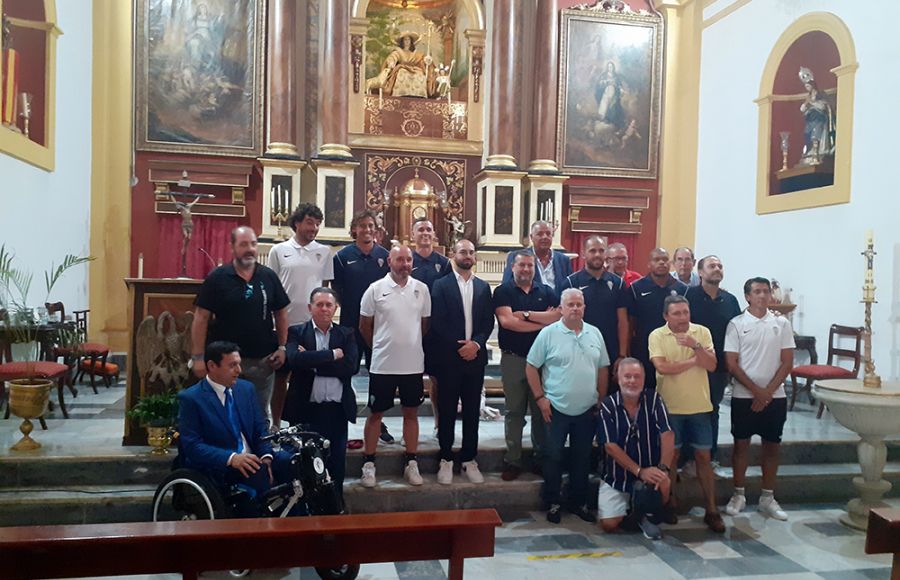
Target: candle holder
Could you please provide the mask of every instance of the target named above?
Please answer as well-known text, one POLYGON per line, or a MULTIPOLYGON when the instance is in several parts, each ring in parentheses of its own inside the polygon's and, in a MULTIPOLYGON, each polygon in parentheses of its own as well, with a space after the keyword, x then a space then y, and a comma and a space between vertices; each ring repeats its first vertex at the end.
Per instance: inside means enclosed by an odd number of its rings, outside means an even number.
POLYGON ((33 95, 29 93, 21 92, 18 97, 19 99, 19 115, 23 120, 23 132, 26 138, 30 138, 30 121, 32 114, 32 109, 33 95))
POLYGON ((866 270, 863 288, 863 297, 861 302, 865 304, 864 360, 865 373, 863 383, 865 387, 876 388, 881 388, 882 383, 881 378, 875 371, 875 365, 872 355, 872 335, 871 316, 872 304, 877 303, 875 296, 874 271, 873 264, 875 254, 873 236, 871 230, 866 233, 866 250, 861 253, 866 261, 866 270))
POLYGON ((275 223, 277 227, 277 231, 276 236, 279 240, 283 241, 288 238, 283 234, 283 225, 289 217, 286 211, 280 211, 276 209, 271 209, 271 221, 275 223))
POLYGON ((782 161, 782 165, 781 170, 783 171, 788 169, 788 162, 789 142, 790 132, 786 131, 782 131, 779 133, 781 141, 782 161))

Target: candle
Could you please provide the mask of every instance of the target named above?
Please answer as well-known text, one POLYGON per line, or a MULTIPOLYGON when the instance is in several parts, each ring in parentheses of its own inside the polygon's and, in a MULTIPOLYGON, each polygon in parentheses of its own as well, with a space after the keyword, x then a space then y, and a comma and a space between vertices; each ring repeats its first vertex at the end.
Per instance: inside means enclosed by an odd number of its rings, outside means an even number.
POLYGON ((138 272, 137 277, 139 278, 143 278, 143 268, 144 258, 143 253, 139 253, 138 260, 138 272))
POLYGON ((277 191, 276 186, 272 186, 270 192, 270 202, 273 207, 273 208, 277 213, 277 206, 278 202, 277 195, 277 191))

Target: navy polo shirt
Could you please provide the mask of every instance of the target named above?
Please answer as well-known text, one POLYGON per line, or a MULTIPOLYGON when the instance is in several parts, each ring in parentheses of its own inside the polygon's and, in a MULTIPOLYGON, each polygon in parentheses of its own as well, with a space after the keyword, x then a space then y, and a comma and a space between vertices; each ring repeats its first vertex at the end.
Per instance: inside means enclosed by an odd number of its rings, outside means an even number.
POLYGON ((716 372, 727 372, 727 366, 725 358, 724 344, 726 331, 729 321, 736 316, 740 315, 742 311, 735 296, 720 288, 716 299, 711 298, 701 286, 693 286, 688 289, 685 295, 689 302, 691 314, 691 322, 705 326, 710 331, 717 358, 716 372))
POLYGON ((339 294, 341 307, 340 314, 340 325, 356 329, 359 323, 361 298, 365 292, 372 283, 385 277, 389 271, 388 260, 389 252, 382 246, 375 243, 370 253, 366 254, 354 243, 343 248, 336 253, 333 259, 334 273, 332 288, 339 294))
POLYGON ((210 323, 207 335, 207 343, 215 341, 228 341, 236 343, 241 349, 241 354, 246 358, 263 358, 274 352, 278 345, 274 324, 273 313, 288 306, 290 301, 277 274, 268 267, 257 264, 249 283, 236 272, 233 262, 219 267, 208 274, 196 296, 195 304, 211 312, 215 317, 210 323))
POLYGON ((688 287, 683 283, 667 275, 665 286, 658 286, 651 276, 647 275, 631 284, 626 293, 628 304, 628 313, 636 318, 634 353, 639 358, 648 353, 648 339, 651 332, 665 324, 663 316, 663 308, 666 297, 673 295, 684 295, 688 287))
POLYGON ((603 272, 600 278, 594 278, 587 270, 583 269, 566 277, 559 286, 560 296, 565 288, 575 288, 583 291, 585 302, 584 321, 598 328, 602 334, 610 362, 615 361, 619 354, 618 331, 618 308, 627 308, 627 300, 623 280, 617 276, 608 272, 603 272))
MULTIPOLYGON (((515 284, 513 279, 497 287, 493 295, 493 305, 495 310, 500 307, 509 306, 513 312, 520 311, 546 311, 548 307, 556 307, 559 303, 555 291, 550 287, 541 283, 532 284, 530 290, 527 294, 515 284)), ((501 351, 508 351, 524 358, 528 356, 529 351, 541 329, 531 332, 517 332, 505 329, 500 324, 498 332, 498 340, 501 351)))
POLYGON ((431 293, 435 281, 440 278, 451 273, 452 269, 449 260, 444 256, 436 252, 432 252, 427 258, 423 258, 419 253, 413 251, 413 262, 412 277, 424 283, 428 288, 431 293))
MULTIPOLYGON (((661 461, 661 434, 671 430, 667 411, 661 396, 654 390, 645 390, 641 393, 639 409, 633 421, 624 406, 621 391, 608 396, 601 402, 597 436, 599 444, 614 443, 624 450, 629 458, 633 459, 641 468, 658 466, 661 461)), ((630 493, 637 477, 614 460, 611 455, 606 454, 604 480, 616 490, 630 493)))

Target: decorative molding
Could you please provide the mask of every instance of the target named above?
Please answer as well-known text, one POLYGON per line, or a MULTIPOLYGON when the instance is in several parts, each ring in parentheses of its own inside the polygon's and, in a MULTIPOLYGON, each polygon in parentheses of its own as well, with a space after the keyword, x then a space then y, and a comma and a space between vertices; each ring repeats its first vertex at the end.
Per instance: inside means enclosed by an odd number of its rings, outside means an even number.
MULTIPOLYGON (((246 209, 245 205, 216 204, 198 203, 190 209, 193 216, 239 217, 246 217, 246 209)), ((160 214, 169 214, 180 215, 181 213, 172 201, 155 201, 155 213, 160 214)))
POLYGON ((651 15, 651 13, 645 9, 633 10, 628 3, 622 0, 599 0, 592 3, 584 3, 573 6, 571 9, 589 12, 628 14, 651 15))
POLYGON ((360 68, 363 58, 363 35, 357 34, 353 34, 351 37, 351 61, 353 69, 353 93, 359 93, 360 85, 360 68))
POLYGON ((369 186, 366 192, 366 208, 377 212, 382 211, 384 203, 384 188, 396 172, 406 167, 425 167, 436 173, 445 186, 449 216, 464 220, 464 207, 466 172, 466 160, 410 155, 389 156, 377 154, 365 154, 366 182, 369 186))
POLYGON ((350 146, 354 148, 375 149, 403 152, 407 152, 413 149, 418 152, 424 153, 447 154, 475 156, 481 156, 483 152, 483 142, 466 140, 446 140, 426 138, 417 138, 413 141, 409 138, 400 136, 350 134, 348 138, 350 146))
POLYGON ((473 81, 474 102, 479 102, 480 98, 480 93, 481 79, 483 71, 484 47, 482 46, 472 46, 472 54, 471 73, 473 81))

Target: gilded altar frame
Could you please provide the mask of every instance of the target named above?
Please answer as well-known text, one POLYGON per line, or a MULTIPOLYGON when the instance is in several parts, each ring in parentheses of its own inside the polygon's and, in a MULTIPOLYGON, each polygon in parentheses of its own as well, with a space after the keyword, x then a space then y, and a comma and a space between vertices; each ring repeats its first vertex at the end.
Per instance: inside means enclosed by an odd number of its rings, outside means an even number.
POLYGON ((660 15, 644 11, 634 12, 627 8, 609 8, 604 1, 592 5, 583 5, 561 11, 560 58, 557 122, 557 164, 565 174, 633 178, 656 178, 658 173, 658 148, 661 108, 663 37, 663 21, 660 15))
POLYGON ((263 136, 266 10, 266 0, 183 0, 175 10, 174 0, 136 0, 134 54, 135 150, 248 157, 258 157, 263 149, 263 136), (224 65, 215 69, 218 60, 224 65))

